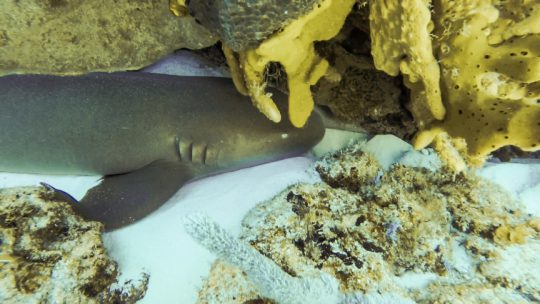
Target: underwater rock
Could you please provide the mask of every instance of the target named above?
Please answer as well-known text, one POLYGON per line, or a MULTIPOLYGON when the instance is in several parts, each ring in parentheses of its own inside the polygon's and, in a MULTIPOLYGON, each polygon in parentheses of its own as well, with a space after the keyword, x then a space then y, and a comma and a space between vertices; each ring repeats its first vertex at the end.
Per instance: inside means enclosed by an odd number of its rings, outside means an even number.
POLYGON ((360 127, 372 134, 392 134, 409 141, 417 130, 411 114, 405 107, 407 95, 402 85, 402 77, 393 77, 375 68, 371 54, 369 34, 369 6, 360 4, 354 6, 339 34, 330 41, 317 43, 316 50, 323 58, 327 58, 331 66, 339 75, 339 79, 323 78, 312 89, 317 104, 327 107, 335 118, 360 127))
POLYGON ((236 266, 243 270, 252 283, 256 285, 260 295, 278 303, 301 304, 307 302, 315 304, 338 304, 341 297, 337 280, 326 272, 314 271, 301 277, 291 275, 283 270, 274 262, 246 243, 237 239, 206 215, 200 214, 188 216, 185 226, 186 231, 200 244, 228 263, 236 266))
POLYGON ((117 264, 108 257, 101 238, 103 227, 99 222, 86 222, 80 217, 74 214, 70 206, 49 189, 42 187, 0 189, 0 302, 5 303, 118 303, 134 303, 145 295, 148 276, 144 275, 140 282, 121 285, 115 284, 118 273, 117 264))
MULTIPOLYGON (((403 139, 411 140, 417 130, 411 114, 405 107, 406 93, 402 87, 401 77, 392 77, 383 72, 376 70, 370 52, 368 9, 366 5, 354 5, 342 28, 335 38, 328 41, 320 41, 315 44, 315 49, 318 55, 328 60, 333 76, 321 78, 317 84, 311 87, 315 102, 325 110, 325 114, 334 121, 340 124, 334 127, 349 130, 360 130, 369 132, 373 134, 393 134, 403 139)), ((271 63, 266 66, 265 79, 268 86, 275 87, 284 92, 288 92, 287 73, 282 65, 275 63, 271 63)))
POLYGON ((72 0, 50 1, 28 0, 18 1, 2 1, 0 13, 0 75, 17 73, 78 74, 94 71, 111 71, 138 69, 148 65, 179 48, 198 49, 212 45, 217 41, 217 37, 209 32, 192 18, 178 18, 169 11, 168 2, 148 0, 138 1, 102 1, 97 0, 89 1, 72 0))
POLYGON ((268 304, 272 303, 270 300, 262 299, 258 294, 257 288, 245 275, 242 270, 236 267, 232 267, 227 263, 219 260, 213 264, 210 271, 210 275, 205 282, 198 296, 197 303, 202 304, 225 303, 232 303, 268 304))
POLYGON ((327 45, 317 48, 323 57, 329 58, 330 64, 340 75, 340 81, 334 81, 323 78, 313 87, 314 97, 317 104, 328 108, 336 119, 361 127, 372 134, 393 134, 403 139, 411 139, 417 130, 411 115, 401 102, 402 98, 401 82, 399 78, 390 76, 375 69, 371 57, 348 52, 339 41, 332 41, 327 45))
POLYGON ((506 146, 497 150, 491 154, 492 157, 504 162, 510 162, 514 159, 540 159, 540 151, 530 152, 523 151, 517 147, 513 146, 506 146))
MULTIPOLYGON (((243 221, 241 239, 278 264, 286 272, 295 277, 314 270, 323 270, 339 280, 341 291, 346 294, 368 293, 375 290, 383 295, 390 294, 407 296, 418 302, 441 302, 451 299, 450 294, 466 302, 479 302, 493 296, 500 302, 522 303, 540 300, 540 275, 536 253, 540 242, 538 220, 522 212, 524 207, 497 186, 471 173, 454 173, 447 168, 413 167, 404 162, 387 167, 379 164, 378 155, 369 155, 369 143, 355 145, 325 157, 316 164, 316 169, 324 182, 316 184, 298 184, 290 187, 270 201, 264 202, 252 209, 243 221), (496 232, 505 226, 514 231, 528 231, 513 242, 501 242, 496 232), (509 275, 510 265, 521 270, 509 275)), ((236 300, 235 282, 243 282, 242 299, 258 299, 256 290, 250 290, 244 276, 218 261, 211 274, 212 281, 208 281, 200 294, 200 304, 211 298, 225 299, 223 303, 243 303, 236 300), (218 281, 220 271, 226 271, 230 280, 223 282, 218 281)))

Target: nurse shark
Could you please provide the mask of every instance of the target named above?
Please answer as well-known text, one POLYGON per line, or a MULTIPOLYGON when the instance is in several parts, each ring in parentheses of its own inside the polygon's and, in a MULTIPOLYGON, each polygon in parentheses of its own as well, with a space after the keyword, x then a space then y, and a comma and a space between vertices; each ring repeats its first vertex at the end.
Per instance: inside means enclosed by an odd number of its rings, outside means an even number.
MULTIPOLYGON (((239 94, 229 79, 205 77, 185 77, 133 72, 120 73, 98 73, 79 76, 15 75, 0 77, 0 171, 37 174, 104 175, 100 184, 90 189, 79 202, 71 199, 73 207, 84 219, 103 222, 107 231, 130 224, 157 209, 188 181, 218 173, 235 170, 302 154, 318 143, 324 134, 324 127, 320 117, 314 113, 304 128, 295 128, 287 120, 277 124, 268 120, 253 107, 249 98, 239 94)), ((286 96, 275 92, 273 97, 286 102, 286 96)))

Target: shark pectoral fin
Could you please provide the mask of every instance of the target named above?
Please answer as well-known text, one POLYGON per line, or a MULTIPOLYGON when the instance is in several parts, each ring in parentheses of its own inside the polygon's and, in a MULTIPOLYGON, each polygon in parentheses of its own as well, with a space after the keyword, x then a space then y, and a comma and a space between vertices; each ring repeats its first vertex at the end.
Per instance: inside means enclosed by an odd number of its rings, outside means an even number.
POLYGON ((146 216, 161 206, 178 191, 182 185, 191 179, 193 175, 189 167, 181 163, 169 161, 156 161, 138 170, 124 174, 105 176, 100 184, 90 189, 78 204, 73 205, 74 210, 87 220, 103 222, 106 231, 113 230, 130 224, 146 216))

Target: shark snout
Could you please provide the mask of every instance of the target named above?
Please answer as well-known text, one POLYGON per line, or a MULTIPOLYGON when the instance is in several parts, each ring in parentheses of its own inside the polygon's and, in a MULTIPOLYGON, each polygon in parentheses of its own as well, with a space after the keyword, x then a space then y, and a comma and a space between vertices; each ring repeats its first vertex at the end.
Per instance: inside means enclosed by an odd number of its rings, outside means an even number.
POLYGON ((236 137, 234 145, 229 146, 231 149, 220 154, 220 165, 238 168, 243 168, 287 158, 301 155, 307 152, 321 140, 325 133, 325 129, 321 117, 316 113, 313 114, 303 128, 297 128, 287 121, 283 121, 277 124, 268 121, 264 121, 262 126, 252 129, 251 132, 246 132, 240 137, 236 137))
POLYGON ((285 147, 293 154, 301 154, 307 152, 321 140, 325 133, 325 128, 322 119, 318 113, 313 112, 307 123, 301 128, 297 128, 291 125, 287 127, 287 130, 280 135, 280 136, 283 141, 283 147, 285 147))

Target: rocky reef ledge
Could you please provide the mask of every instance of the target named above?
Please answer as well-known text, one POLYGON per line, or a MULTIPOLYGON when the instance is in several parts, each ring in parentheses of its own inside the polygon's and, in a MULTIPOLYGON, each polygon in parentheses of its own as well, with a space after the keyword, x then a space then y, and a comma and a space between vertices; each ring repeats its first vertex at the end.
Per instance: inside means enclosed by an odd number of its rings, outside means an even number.
MULTIPOLYGON (((301 278, 314 272, 321 271, 337 279, 344 303, 353 299, 367 299, 375 294, 380 301, 431 303, 436 302, 489 303, 526 303, 540 300, 540 261, 537 253, 540 249, 540 219, 525 213, 525 207, 496 185, 470 172, 455 173, 439 165, 430 150, 414 151, 405 143, 394 138, 394 144, 401 145, 400 152, 390 157, 371 154, 381 142, 381 137, 376 137, 369 142, 357 144, 327 156, 316 163, 315 168, 321 177, 322 183, 293 185, 271 200, 260 204, 250 211, 243 221, 241 240, 272 260, 289 276, 301 278)), ((244 271, 218 259, 199 295, 199 303, 275 303, 260 293, 261 287, 252 283, 244 271)))

